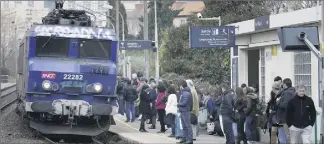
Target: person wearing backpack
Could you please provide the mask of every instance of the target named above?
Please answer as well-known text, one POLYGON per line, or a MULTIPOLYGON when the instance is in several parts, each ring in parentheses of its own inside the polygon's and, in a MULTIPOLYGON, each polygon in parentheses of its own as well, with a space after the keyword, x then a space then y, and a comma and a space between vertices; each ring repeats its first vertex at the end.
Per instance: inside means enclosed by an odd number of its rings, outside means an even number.
POLYGON ((246 122, 245 129, 246 135, 248 142, 248 144, 251 144, 257 141, 258 141, 258 134, 259 136, 257 129, 257 116, 256 118, 257 112, 258 96, 255 92, 253 87, 247 87, 245 88, 246 94, 247 106, 245 112, 246 118, 246 122))
POLYGON ((142 115, 140 126, 139 132, 148 132, 145 129, 145 121, 151 117, 152 116, 151 105, 152 100, 154 100, 154 99, 150 94, 151 89, 150 89, 149 85, 145 84, 146 85, 143 85, 140 95, 140 99, 139 110, 142 115))
POLYGON ((127 119, 126 122, 134 122, 135 118, 135 102, 138 97, 136 89, 132 86, 131 81, 132 80, 127 79, 125 80, 127 85, 126 86, 123 93, 124 94, 124 98, 126 105, 126 115, 127 119), (131 116, 130 114, 131 112, 131 116))

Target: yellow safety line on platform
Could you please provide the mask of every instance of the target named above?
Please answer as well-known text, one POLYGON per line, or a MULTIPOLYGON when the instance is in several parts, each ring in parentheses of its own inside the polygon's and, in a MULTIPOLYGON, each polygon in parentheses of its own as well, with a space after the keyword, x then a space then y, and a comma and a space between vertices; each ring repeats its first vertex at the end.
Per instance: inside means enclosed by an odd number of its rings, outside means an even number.
MULTIPOLYGON (((146 132, 148 133, 146 134, 149 134, 161 137, 161 138, 175 142, 179 142, 178 141, 164 136, 153 133, 146 132)), ((136 131, 138 131, 138 129, 133 127, 133 126, 130 125, 122 121, 117 118, 116 119, 117 121, 130 128, 136 131)))

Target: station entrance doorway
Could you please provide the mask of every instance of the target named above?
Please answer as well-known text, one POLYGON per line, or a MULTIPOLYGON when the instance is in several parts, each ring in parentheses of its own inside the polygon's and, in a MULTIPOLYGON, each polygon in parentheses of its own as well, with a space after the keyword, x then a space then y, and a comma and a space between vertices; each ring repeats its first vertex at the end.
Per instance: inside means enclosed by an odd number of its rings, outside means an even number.
POLYGON ((248 83, 247 81, 248 86, 251 86, 255 84, 258 86, 259 86, 259 68, 260 54, 260 50, 258 49, 255 49, 251 50, 247 50, 248 52, 248 83))

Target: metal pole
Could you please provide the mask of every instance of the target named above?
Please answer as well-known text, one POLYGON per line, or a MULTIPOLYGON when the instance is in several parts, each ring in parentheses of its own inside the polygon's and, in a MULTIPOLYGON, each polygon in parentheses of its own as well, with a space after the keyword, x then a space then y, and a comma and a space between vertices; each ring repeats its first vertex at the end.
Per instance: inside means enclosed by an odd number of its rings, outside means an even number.
MULTIPOLYGON (((126 77, 127 76, 126 71, 126 63, 127 65, 126 56, 126 51, 124 50, 122 51, 123 57, 123 77, 126 77)), ((125 41, 125 21, 122 14, 120 13, 119 13, 122 20, 122 40, 125 41)))
POLYGON ((116 30, 116 34, 118 43, 118 47, 117 54, 118 58, 117 62, 118 60, 118 66, 117 64, 118 68, 118 73, 119 71, 119 70, 120 64, 119 66, 120 62, 119 64, 120 60, 120 55, 119 40, 119 25, 120 27, 119 22, 119 1, 116 1, 115 3, 116 9, 115 7, 116 11, 116 26, 115 24, 116 30))
POLYGON ((221 26, 221 17, 220 15, 218 21, 219 19, 219 26, 221 26))
MULTIPOLYGON (((143 5, 144 7, 144 40, 148 40, 148 19, 147 0, 145 0, 143 5)), ((144 51, 145 57, 145 75, 148 80, 149 77, 149 59, 148 52, 149 54, 148 50, 146 50, 144 51)))
MULTIPOLYGON (((2 91, 1 93, 2 87, 1 89, 2 84, 1 86, 2 82, 2 76, 1 78, 2 72, 2 62, 3 58, 2 60, 3 55, 2 51, 3 47, 0 47, 0 100, 1 102, 1 97, 2 91)), ((2 112, 0 108, 0 119, 2 116, 2 112)), ((5 34, 4 36, 6 36, 5 34)))
MULTIPOLYGON (((320 67, 318 67, 319 69, 319 86, 320 84, 319 88, 320 92, 319 94, 321 98, 322 110, 321 120, 320 141, 321 144, 324 144, 323 133, 324 135, 324 105, 323 88, 323 60, 319 60, 320 67)), ((323 52, 324 36, 324 3, 322 0, 321 7, 321 32, 322 38, 321 36, 322 46, 322 50, 323 52)))
POLYGON ((154 3, 154 7, 155 23, 155 45, 157 49, 156 52, 156 67, 155 65, 156 71, 156 81, 160 80, 159 79, 159 67, 160 69, 159 62, 159 51, 158 38, 158 34, 157 19, 157 4, 155 0, 154 3))

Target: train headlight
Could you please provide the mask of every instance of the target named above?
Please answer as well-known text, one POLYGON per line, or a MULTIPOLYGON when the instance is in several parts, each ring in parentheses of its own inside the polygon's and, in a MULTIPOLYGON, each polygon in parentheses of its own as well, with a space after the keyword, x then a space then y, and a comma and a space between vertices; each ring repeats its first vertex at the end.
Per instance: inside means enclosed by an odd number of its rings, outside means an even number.
POLYGON ((90 84, 86 86, 86 91, 90 93, 100 93, 101 92, 103 88, 102 84, 98 83, 93 83, 95 84, 90 84))
POLYGON ((96 83, 94 84, 93 85, 94 90, 96 93, 100 93, 101 92, 103 87, 102 86, 100 83, 96 83))
POLYGON ((46 80, 42 82, 42 86, 44 90, 50 90, 50 89, 52 85, 50 81, 46 80))

